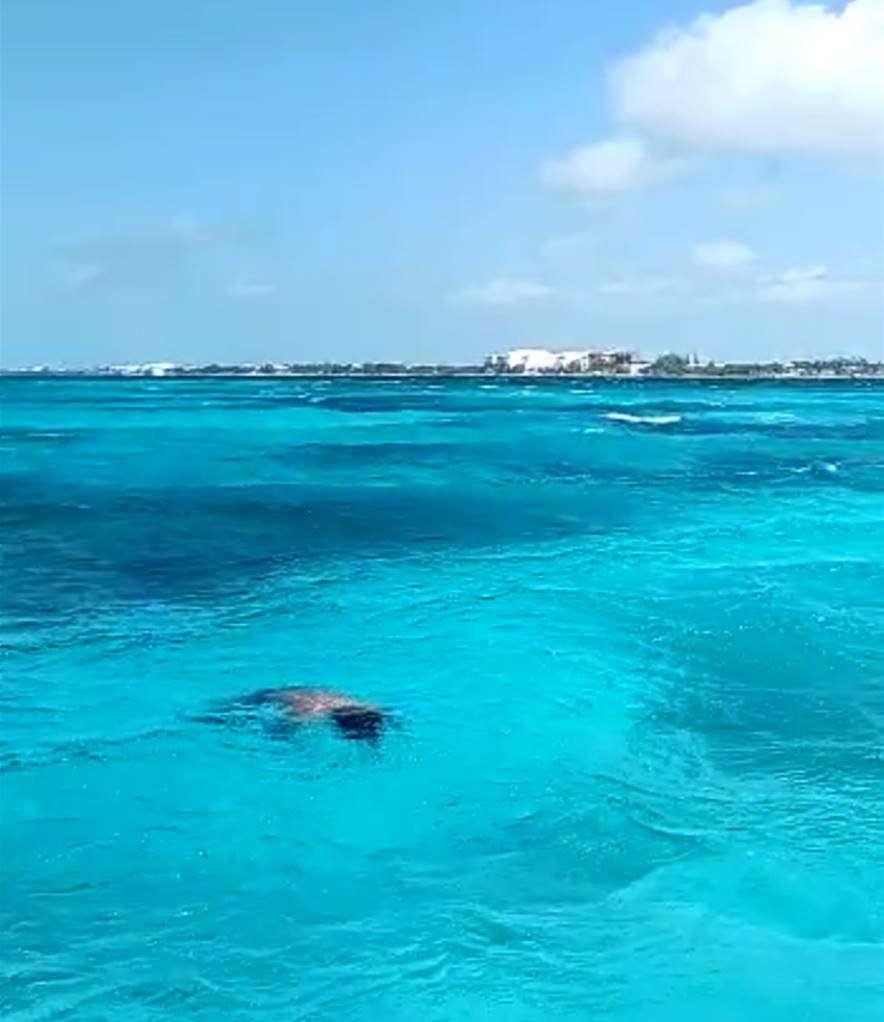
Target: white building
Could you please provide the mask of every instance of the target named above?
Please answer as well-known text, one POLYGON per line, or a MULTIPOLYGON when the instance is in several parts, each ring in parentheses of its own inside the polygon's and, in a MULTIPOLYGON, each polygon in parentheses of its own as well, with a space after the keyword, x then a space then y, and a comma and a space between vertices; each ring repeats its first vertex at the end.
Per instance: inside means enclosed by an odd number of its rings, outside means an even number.
POLYGON ((108 367, 111 372, 121 375, 130 376, 163 376, 176 369, 179 368, 175 363, 167 362, 162 362, 158 363, 151 363, 116 365, 108 367))
POLYGON ((507 352, 491 355, 487 361, 488 367, 501 371, 528 373, 584 373, 609 371, 619 369, 628 370, 633 358, 628 352, 614 351, 601 352, 588 350, 560 351, 556 352, 545 349, 532 349, 514 349, 507 352))

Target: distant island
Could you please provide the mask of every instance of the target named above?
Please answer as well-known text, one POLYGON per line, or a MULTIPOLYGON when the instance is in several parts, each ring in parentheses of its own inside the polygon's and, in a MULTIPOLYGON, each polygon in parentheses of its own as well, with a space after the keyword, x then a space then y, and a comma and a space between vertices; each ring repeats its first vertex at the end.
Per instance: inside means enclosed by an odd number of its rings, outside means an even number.
POLYGON ((702 361, 694 356, 667 353, 647 361, 628 351, 614 350, 551 351, 544 348, 517 349, 487 356, 481 364, 417 364, 397 362, 225 363, 184 364, 169 362, 156 362, 98 366, 89 368, 69 368, 41 365, 18 369, 2 369, 0 375, 8 377, 61 376, 128 378, 292 377, 296 378, 501 377, 546 377, 696 379, 884 379, 884 362, 871 361, 861 357, 835 357, 826 359, 758 362, 726 362, 702 361))

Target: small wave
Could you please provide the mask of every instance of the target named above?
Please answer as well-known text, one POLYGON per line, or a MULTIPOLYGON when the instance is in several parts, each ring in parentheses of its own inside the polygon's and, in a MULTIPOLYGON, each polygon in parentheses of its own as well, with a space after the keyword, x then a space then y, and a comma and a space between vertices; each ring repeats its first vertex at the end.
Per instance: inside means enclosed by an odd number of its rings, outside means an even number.
POLYGON ((803 475, 810 474, 816 474, 833 475, 839 473, 839 468, 837 464, 830 462, 815 462, 800 466, 791 470, 795 474, 803 475))
POLYGON ((613 421, 624 422, 633 424, 654 425, 671 425, 682 421, 682 416, 675 414, 669 415, 645 416, 635 415, 623 412, 610 412, 605 414, 604 418, 613 421))

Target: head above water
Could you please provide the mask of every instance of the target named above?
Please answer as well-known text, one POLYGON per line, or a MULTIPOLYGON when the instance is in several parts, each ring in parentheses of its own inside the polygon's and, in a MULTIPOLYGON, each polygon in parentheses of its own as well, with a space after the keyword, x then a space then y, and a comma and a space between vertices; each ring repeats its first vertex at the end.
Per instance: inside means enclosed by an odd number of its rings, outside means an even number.
POLYGON ((368 706, 353 705, 336 709, 331 712, 330 716, 342 737, 348 740, 358 740, 375 743, 379 740, 387 722, 385 713, 377 708, 368 706))

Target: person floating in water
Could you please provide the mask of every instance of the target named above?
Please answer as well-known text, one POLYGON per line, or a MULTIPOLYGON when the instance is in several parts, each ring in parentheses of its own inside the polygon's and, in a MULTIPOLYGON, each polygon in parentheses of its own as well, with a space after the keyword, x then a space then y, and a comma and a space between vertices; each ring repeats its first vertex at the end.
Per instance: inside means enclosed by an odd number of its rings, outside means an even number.
POLYGON ((231 707, 234 711, 266 707, 280 710, 289 721, 297 723, 326 722, 333 724, 341 737, 350 740, 360 740, 374 743, 379 740, 389 720, 389 714, 377 705, 359 700, 340 692, 327 689, 297 686, 261 690, 237 700, 231 707))

